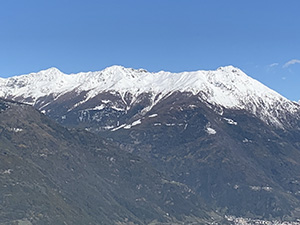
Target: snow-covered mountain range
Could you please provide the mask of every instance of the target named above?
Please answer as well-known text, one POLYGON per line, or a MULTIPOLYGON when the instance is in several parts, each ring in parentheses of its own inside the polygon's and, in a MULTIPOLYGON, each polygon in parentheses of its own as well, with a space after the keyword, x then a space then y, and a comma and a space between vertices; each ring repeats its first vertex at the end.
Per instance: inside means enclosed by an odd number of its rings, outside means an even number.
MULTIPOLYGON (((285 98, 256 80, 252 79, 239 69, 232 66, 221 67, 214 71, 202 71, 175 73, 161 71, 156 73, 152 73, 142 69, 137 70, 120 66, 111 66, 101 71, 72 74, 65 74, 55 68, 52 68, 35 73, 31 73, 27 75, 16 76, 0 80, 0 97, 21 101, 33 105, 39 104, 41 111, 45 105, 50 104, 47 101, 41 102, 41 99, 51 95, 53 101, 68 93, 85 93, 83 97, 79 101, 74 103, 68 110, 73 109, 92 99, 101 93, 105 92, 116 93, 123 99, 125 107, 118 107, 118 110, 124 111, 128 110, 131 106, 142 93, 151 93, 151 103, 148 109, 150 109, 163 98, 175 92, 189 92, 194 95, 198 95, 200 99, 214 106, 219 106, 227 108, 246 110, 262 119, 267 123, 282 127, 282 125, 290 115, 299 115, 300 105, 285 98), (129 93, 132 97, 129 103, 124 100, 124 99, 129 93)), ((104 103, 92 106, 96 109, 100 109, 104 107, 104 103)))
MULTIPOLYGON (((172 184, 179 185, 183 184, 188 186, 192 192, 198 195, 218 212, 238 217, 260 218, 264 221, 287 218, 294 220, 300 217, 300 150, 300 104, 285 98, 233 66, 221 67, 214 71, 201 71, 174 73, 164 71, 153 73, 141 69, 137 70, 118 66, 112 66, 101 71, 73 74, 65 74, 55 68, 0 80, 0 97, 30 104, 65 127, 85 129, 107 139, 120 149, 142 158, 152 165, 155 169, 173 179, 172 184)), ((7 131, 22 135, 23 123, 8 127, 7 131)))

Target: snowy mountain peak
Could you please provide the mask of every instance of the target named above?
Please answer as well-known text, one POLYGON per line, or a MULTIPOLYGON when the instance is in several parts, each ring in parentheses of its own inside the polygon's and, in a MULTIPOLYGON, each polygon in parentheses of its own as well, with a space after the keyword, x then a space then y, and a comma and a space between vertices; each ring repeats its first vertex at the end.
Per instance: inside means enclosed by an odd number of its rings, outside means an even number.
POLYGON ((62 73, 58 68, 54 67, 51 67, 45 70, 40 71, 39 73, 45 73, 45 74, 49 73, 53 74, 54 73, 62 73))
POLYGON ((122 66, 118 65, 114 65, 109 67, 108 67, 103 70, 104 73, 114 73, 123 72, 126 68, 122 66))
POLYGON ((52 80, 56 79, 61 76, 66 75, 63 73, 58 69, 54 67, 51 67, 51 68, 44 70, 41 71, 37 73, 33 74, 33 76, 38 76, 38 79, 41 79, 46 80, 50 82, 52 80))
POLYGON ((231 77, 232 79, 236 79, 238 77, 244 77, 244 79, 253 79, 247 75, 240 69, 236 67, 229 65, 231 66, 219 67, 217 70, 217 71, 222 73, 223 75, 227 75, 227 77, 231 77))
POLYGON ((116 65, 105 68, 102 72, 101 70, 101 74, 105 74, 106 76, 113 75, 119 76, 119 78, 124 77, 131 78, 138 77, 144 73, 147 73, 147 71, 143 69, 140 69, 126 68, 122 66, 116 65))
POLYGON ((64 75, 60 70, 54 67, 51 67, 51 68, 37 72, 31 72, 33 73, 18 76, 14 76, 6 79, 8 83, 16 83, 14 84, 21 82, 19 83, 25 84, 25 83, 29 85, 30 84, 35 83, 39 81, 43 81, 52 82, 52 80, 54 80, 58 77, 64 75))
POLYGON ((216 70, 221 71, 231 72, 235 72, 242 71, 238 68, 233 66, 233 65, 230 65, 226 66, 220 67, 216 70))

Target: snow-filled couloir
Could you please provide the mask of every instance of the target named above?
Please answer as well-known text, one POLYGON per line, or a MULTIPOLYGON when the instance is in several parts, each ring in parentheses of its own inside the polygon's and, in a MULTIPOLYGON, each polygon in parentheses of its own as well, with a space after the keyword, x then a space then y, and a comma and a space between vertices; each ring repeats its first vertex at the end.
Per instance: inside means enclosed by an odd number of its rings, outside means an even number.
POLYGON ((112 66, 101 71, 72 74, 65 74, 55 68, 44 70, 37 73, 33 73, 26 75, 16 76, 0 80, 0 97, 14 99, 23 99, 24 102, 34 105, 37 100, 41 97, 50 95, 57 96, 74 91, 78 93, 85 91, 86 100, 90 99, 102 92, 116 92, 121 94, 130 93, 135 97, 143 93, 152 93, 161 97, 165 96, 177 91, 182 92, 191 92, 210 104, 233 109, 244 109, 269 123, 280 126, 287 114, 281 112, 287 112, 291 114, 299 115, 299 105, 285 98, 256 80, 248 76, 239 69, 232 66, 221 67, 214 71, 205 71, 201 70, 192 72, 188 72, 174 73, 162 71, 154 73, 141 69, 137 70, 120 66, 112 66))

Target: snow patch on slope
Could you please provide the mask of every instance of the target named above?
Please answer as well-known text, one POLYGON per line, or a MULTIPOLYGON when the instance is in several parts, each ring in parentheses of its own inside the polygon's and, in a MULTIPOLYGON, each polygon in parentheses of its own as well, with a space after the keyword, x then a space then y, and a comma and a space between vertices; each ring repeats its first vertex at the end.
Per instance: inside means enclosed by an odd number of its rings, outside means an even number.
POLYGON ((237 125, 237 122, 233 120, 228 118, 224 118, 224 119, 228 124, 233 125, 237 125))
POLYGON ((158 114, 152 114, 147 117, 152 118, 159 116, 158 115, 158 114))
POLYGON ((123 127, 125 129, 129 129, 133 127, 134 126, 141 124, 141 119, 138 120, 131 123, 133 124, 130 124, 123 127))
POLYGON ((206 133, 208 133, 210 135, 215 135, 217 133, 215 129, 211 128, 211 124, 209 123, 208 123, 205 128, 206 133))
POLYGON ((216 133, 216 131, 212 128, 208 127, 207 129, 206 127, 206 132, 211 135, 217 134, 216 133))

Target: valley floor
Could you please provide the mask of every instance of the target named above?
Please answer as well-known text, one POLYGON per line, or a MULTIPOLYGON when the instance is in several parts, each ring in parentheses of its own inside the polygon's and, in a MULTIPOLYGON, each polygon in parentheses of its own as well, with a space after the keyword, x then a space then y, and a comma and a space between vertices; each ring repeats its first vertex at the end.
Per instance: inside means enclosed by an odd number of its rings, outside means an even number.
POLYGON ((226 216, 226 219, 230 222, 235 225, 300 225, 300 219, 299 219, 295 222, 280 221, 276 220, 269 221, 267 220, 262 220, 256 219, 244 218, 232 216, 226 216))

